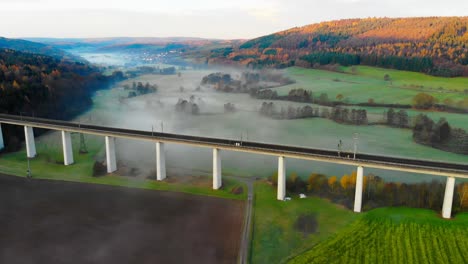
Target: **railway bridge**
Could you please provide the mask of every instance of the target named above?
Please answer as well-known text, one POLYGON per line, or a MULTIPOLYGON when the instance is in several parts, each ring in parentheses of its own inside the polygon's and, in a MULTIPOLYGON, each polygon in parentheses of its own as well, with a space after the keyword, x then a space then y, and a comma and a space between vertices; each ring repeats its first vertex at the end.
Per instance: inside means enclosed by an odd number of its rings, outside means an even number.
POLYGON ((252 153, 278 157, 278 175, 277 200, 284 200, 286 193, 286 158, 291 158, 355 166, 357 167, 357 174, 354 205, 354 212, 361 212, 362 202, 364 168, 372 168, 435 175, 447 178, 442 211, 442 216, 450 219, 456 178, 468 178, 468 164, 451 163, 368 154, 360 153, 338 152, 334 150, 308 148, 302 147, 271 144, 256 142, 194 136, 117 128, 39 118, 0 114, 0 151, 4 146, 1 124, 24 126, 26 150, 28 158, 35 158, 36 152, 34 134, 34 128, 39 128, 61 131, 64 160, 64 165, 70 165, 74 163, 71 139, 71 132, 96 135, 105 137, 107 173, 111 173, 117 170, 117 163, 115 149, 115 138, 126 138, 154 142, 156 149, 156 168, 157 180, 162 182, 166 177, 165 152, 165 144, 181 144, 213 149, 213 189, 218 189, 222 186, 221 157, 221 151, 232 151, 252 153))

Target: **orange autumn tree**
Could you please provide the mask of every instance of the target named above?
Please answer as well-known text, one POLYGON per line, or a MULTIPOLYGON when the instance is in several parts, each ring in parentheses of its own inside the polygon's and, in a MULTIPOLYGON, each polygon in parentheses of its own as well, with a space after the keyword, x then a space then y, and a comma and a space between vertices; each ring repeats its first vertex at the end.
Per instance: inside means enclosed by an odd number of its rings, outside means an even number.
POLYGON ((337 177, 335 176, 331 176, 328 180, 328 185, 331 191, 334 192, 337 186, 337 177))
POLYGON ((457 185, 457 191, 459 196, 460 202, 460 206, 462 209, 468 207, 468 182, 466 182, 457 185))

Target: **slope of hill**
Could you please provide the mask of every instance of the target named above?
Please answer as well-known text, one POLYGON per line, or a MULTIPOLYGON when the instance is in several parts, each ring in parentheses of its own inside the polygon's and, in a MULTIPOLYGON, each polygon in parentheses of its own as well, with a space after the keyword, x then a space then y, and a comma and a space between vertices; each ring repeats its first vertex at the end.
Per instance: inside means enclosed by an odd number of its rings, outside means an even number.
POLYGON ((63 51, 50 45, 19 39, 12 39, 0 37, 0 48, 5 49, 9 49, 27 53, 39 54, 61 59, 64 58, 75 60, 78 59, 63 51))
POLYGON ((442 76, 468 76, 468 17, 428 17, 424 18, 382 18, 350 19, 320 23, 291 29, 251 40, 231 48, 212 50, 209 61, 216 62, 235 62, 256 67, 286 67, 292 65, 310 67, 330 64, 375 66, 420 72, 442 76))
MULTIPOLYGON (((123 73, 116 73, 109 77, 103 76, 99 70, 91 65, 38 54, 26 53, 9 49, 0 49, 0 113, 19 114, 62 119, 67 119, 84 111, 92 104, 91 95, 95 90, 105 87, 115 80, 123 79, 123 73)), ((17 137, 12 135, 23 135, 18 130, 13 133, 5 133, 6 149, 13 150, 17 148, 19 142, 17 137)), ((14 128, 6 126, 2 129, 19 129, 19 127, 14 128)))
POLYGON ((233 44, 239 42, 236 40, 227 40, 205 39, 201 38, 179 37, 156 38, 148 37, 116 37, 114 38, 65 38, 61 39, 57 38, 28 38, 27 40, 38 42, 60 49, 68 50, 73 49, 82 49, 88 52, 165 52, 171 50, 188 50, 195 47, 201 47, 214 45, 233 44))

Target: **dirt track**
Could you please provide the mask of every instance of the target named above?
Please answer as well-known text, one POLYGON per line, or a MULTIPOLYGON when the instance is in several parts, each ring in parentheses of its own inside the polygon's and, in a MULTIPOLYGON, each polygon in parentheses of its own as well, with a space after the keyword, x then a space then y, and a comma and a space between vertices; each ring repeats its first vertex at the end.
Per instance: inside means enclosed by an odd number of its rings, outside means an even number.
POLYGON ((238 256, 244 208, 243 202, 199 196, 173 193, 54 181, 34 180, 0 175, 0 263, 113 263, 142 263, 235 263, 238 256))

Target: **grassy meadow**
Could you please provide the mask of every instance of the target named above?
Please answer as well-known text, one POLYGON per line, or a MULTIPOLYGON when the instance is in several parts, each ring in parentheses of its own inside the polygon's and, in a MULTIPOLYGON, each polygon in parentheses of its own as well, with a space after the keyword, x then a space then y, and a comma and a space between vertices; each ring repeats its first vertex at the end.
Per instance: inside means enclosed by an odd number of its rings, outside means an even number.
POLYGON ((380 208, 358 214, 332 203, 325 199, 312 196, 304 199, 294 196, 291 201, 276 201, 276 188, 264 180, 255 183, 253 234, 251 248, 251 263, 290 263, 294 264, 313 263, 465 263, 468 258, 468 254, 465 249, 468 248, 468 213, 459 213, 450 220, 442 219, 438 212, 432 210, 402 207, 392 207, 380 208), (299 218, 305 215, 315 215, 316 223, 316 231, 306 234, 296 228, 296 224, 299 218))
MULTIPOLYGON (((78 134, 72 134, 73 151, 75 163, 69 166, 63 166, 63 158, 60 133, 52 132, 35 139, 38 156, 30 160, 30 166, 33 177, 40 179, 59 180, 99 184, 165 191, 171 191, 233 199, 246 199, 246 191, 241 194, 234 194, 230 191, 236 187, 241 186, 247 191, 246 185, 235 180, 223 178, 223 188, 219 190, 212 190, 211 185, 211 178, 207 177, 200 177, 196 183, 193 181, 189 182, 179 181, 169 178, 161 183, 154 180, 123 176, 115 174, 111 174, 99 177, 93 177, 93 165, 96 160, 102 160, 105 155, 104 144, 104 138, 96 136, 85 135, 88 149, 88 154, 79 154, 80 139, 78 134)), ((26 149, 12 153, 7 153, 0 155, 0 173, 24 177, 26 176, 27 166, 26 149)))
POLYGON ((287 257, 298 254, 329 237, 357 219, 359 215, 355 214, 351 211, 320 198, 310 197, 306 199, 301 199, 295 197, 290 201, 285 202, 276 200, 276 189, 265 181, 255 182, 254 188, 255 192, 254 203, 253 233, 251 247, 251 263, 280 263, 281 260, 285 261, 287 257), (294 228, 295 222, 298 217, 302 215, 312 214, 316 214, 317 229, 315 234, 306 236, 294 228))
POLYGON ((289 90, 299 88, 310 90, 317 96, 323 93, 327 93, 330 100, 334 100, 338 94, 342 94, 350 103, 360 103, 367 102, 371 97, 377 103, 382 103, 411 104, 414 96, 421 92, 429 93, 440 101, 447 99, 458 101, 468 96, 464 91, 468 86, 468 78, 450 78, 436 77, 418 73, 363 66, 356 66, 354 67, 342 67, 342 73, 315 69, 309 69, 294 67, 285 70, 287 76, 295 80, 296 83, 278 88, 276 89, 279 95, 286 95, 289 90), (383 76, 387 74, 390 76, 390 81, 385 81, 383 76))

